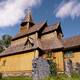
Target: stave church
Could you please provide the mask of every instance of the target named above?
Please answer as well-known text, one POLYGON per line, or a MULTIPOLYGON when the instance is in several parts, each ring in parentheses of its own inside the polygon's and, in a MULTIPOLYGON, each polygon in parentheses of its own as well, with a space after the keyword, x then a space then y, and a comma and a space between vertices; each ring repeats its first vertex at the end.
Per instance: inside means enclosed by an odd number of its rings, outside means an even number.
POLYGON ((40 21, 39 23, 35 23, 32 18, 32 14, 30 10, 24 18, 20 25, 20 28, 15 37, 13 37, 11 41, 11 45, 3 52, 0 55, 0 73, 1 73, 5 76, 13 76, 11 75, 15 76, 20 74, 31 75, 32 73, 32 60, 35 58, 42 57, 46 59, 50 59, 49 58, 54 62, 56 63, 57 68, 57 72, 64 72, 65 70, 65 62, 69 59, 71 60, 72 64, 75 67, 77 63, 80 63, 80 36, 75 36, 65 39, 64 39, 63 35, 64 35, 62 31, 60 22, 54 23, 52 25, 48 25, 47 22, 42 22, 40 21))

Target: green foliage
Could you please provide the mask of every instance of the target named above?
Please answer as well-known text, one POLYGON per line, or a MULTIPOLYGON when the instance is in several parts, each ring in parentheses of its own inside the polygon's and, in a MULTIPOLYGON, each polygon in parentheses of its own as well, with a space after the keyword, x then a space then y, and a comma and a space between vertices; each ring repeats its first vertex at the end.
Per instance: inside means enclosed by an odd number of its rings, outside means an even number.
POLYGON ((11 36, 7 35, 3 35, 2 38, 3 44, 6 48, 10 46, 9 45, 11 44, 11 36))
POLYGON ((0 53, 4 51, 3 45, 3 41, 1 39, 0 41, 0 53))
POLYGON ((2 52, 7 48, 8 48, 11 43, 11 36, 7 35, 3 35, 2 38, 1 40, 0 38, 0 54, 2 52))
POLYGON ((72 73, 71 77, 74 78, 75 76, 75 80, 78 80, 79 77, 79 80, 80 80, 80 74, 73 72, 75 73, 72 73))
POLYGON ((0 54, 2 52, 7 48, 8 48, 11 43, 11 36, 7 35, 3 35, 1 40, 0 41, 0 54))
POLYGON ((57 74, 56 67, 56 62, 55 64, 52 60, 48 60, 48 62, 50 66, 50 75, 53 76, 57 74))
POLYGON ((4 51, 3 47, 2 50, 0 47, 0 53, 4 51))

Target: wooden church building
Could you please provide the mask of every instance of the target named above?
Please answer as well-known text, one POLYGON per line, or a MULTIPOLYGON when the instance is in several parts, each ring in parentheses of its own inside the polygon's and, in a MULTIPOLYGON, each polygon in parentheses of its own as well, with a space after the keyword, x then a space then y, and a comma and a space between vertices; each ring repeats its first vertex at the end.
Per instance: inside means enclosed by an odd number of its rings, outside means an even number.
POLYGON ((30 75, 32 71, 32 60, 35 58, 42 57, 47 59, 48 57, 50 58, 56 63, 57 67, 57 71, 60 72, 64 72, 65 70, 65 62, 67 59, 71 59, 73 63, 74 66, 76 63, 80 63, 80 36, 76 36, 71 38, 65 39, 63 37, 63 33, 61 28, 61 24, 58 22, 54 24, 50 25, 47 24, 47 22, 43 22, 35 23, 34 22, 32 19, 32 15, 31 12, 28 12, 28 13, 25 17, 20 26, 19 32, 18 32, 16 36, 12 38, 11 44, 5 51, 0 54, 0 73, 2 73, 5 75, 3 76, 19 75, 21 74, 30 75))

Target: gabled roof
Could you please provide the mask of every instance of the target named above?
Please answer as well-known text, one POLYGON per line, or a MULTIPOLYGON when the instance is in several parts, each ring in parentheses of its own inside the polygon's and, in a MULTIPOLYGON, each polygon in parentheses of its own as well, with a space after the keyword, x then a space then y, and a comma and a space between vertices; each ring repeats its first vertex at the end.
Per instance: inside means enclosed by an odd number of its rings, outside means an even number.
POLYGON ((14 40, 20 37, 31 34, 38 31, 43 27, 45 27, 43 26, 47 23, 45 22, 42 22, 38 23, 32 26, 28 31, 23 33, 19 33, 14 37, 11 39, 14 40))
POLYGON ((56 50, 54 49, 58 50, 56 49, 62 49, 63 47, 63 46, 60 40, 54 37, 55 38, 43 40, 39 39, 35 40, 32 41, 34 45, 31 47, 30 48, 25 45, 26 42, 23 43, 18 45, 12 46, 11 46, 5 50, 5 51, 0 54, 0 56, 2 56, 13 55, 14 53, 14 55, 19 53, 19 55, 22 51, 23 52, 27 51, 25 52, 36 49, 47 50, 56 50))
POLYGON ((0 54, 0 57, 3 56, 11 55, 19 53, 20 54, 22 52, 28 51, 36 49, 38 49, 38 48, 42 50, 54 50, 63 49, 64 47, 64 50, 68 49, 72 49, 76 47, 80 48, 80 35, 78 36, 76 36, 69 38, 63 40, 63 44, 58 38, 53 37, 55 38, 47 39, 42 40, 44 39, 40 39, 34 40, 33 44, 34 42, 34 46, 31 48, 29 48, 25 46, 25 42, 21 44, 13 46, 11 46, 5 50, 5 51, 0 54))
POLYGON ((43 50, 55 50, 62 49, 63 48, 63 44, 62 43, 58 38, 54 37, 55 38, 49 39, 39 40, 41 41, 42 49, 43 50))
POLYGON ((25 46, 19 45, 15 45, 17 46, 13 46, 8 48, 3 52, 0 54, 0 58, 2 56, 15 55, 19 53, 19 55, 22 51, 23 52, 27 51, 25 52, 30 51, 36 49, 35 45, 33 48, 25 48, 25 46))
POLYGON ((15 55, 19 53, 19 54, 26 51, 26 52, 29 51, 33 50, 37 48, 38 48, 38 46, 37 42, 35 43, 34 41, 34 46, 32 47, 28 47, 24 44, 27 42, 24 42, 24 43, 12 46, 11 46, 4 51, 0 54, 0 57, 5 56, 11 55, 15 55))
POLYGON ((80 35, 78 36, 74 36, 70 38, 64 39, 63 43, 64 41, 64 48, 67 49, 76 47, 80 47, 80 35))
MULTIPOLYGON (((58 29, 60 28, 61 30, 60 23, 61 22, 58 22, 54 24, 45 28, 42 33, 44 34, 58 29)), ((61 32, 62 34, 62 29, 61 32)))
POLYGON ((34 33, 34 32, 37 32, 40 31, 42 28, 45 27, 44 30, 42 31, 42 34, 48 33, 52 31, 54 31, 58 29, 60 29, 61 33, 63 34, 61 29, 61 30, 60 23, 58 22, 50 26, 47 26, 47 23, 46 22, 41 22, 32 26, 27 32, 24 32, 24 33, 19 33, 16 36, 12 38, 12 40, 18 39, 17 38, 24 36, 34 33), (45 25, 46 24, 46 25, 45 25), (45 25, 45 26, 44 25, 45 25), (46 26, 46 27, 45 27, 46 26))

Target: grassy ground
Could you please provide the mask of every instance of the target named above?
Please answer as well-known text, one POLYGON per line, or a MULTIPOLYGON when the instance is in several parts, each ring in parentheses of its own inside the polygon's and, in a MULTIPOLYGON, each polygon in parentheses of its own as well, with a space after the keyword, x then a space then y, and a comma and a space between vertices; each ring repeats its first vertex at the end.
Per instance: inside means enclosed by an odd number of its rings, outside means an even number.
POLYGON ((8 77, 0 79, 1 80, 33 80, 29 77, 8 77))
MULTIPOLYGON (((73 73, 72 77, 68 77, 67 75, 63 74, 61 75, 50 77, 45 78, 44 80, 80 80, 80 75, 74 74, 73 73)), ((8 77, 6 78, 0 79, 1 80, 33 80, 29 77, 8 77)))
POLYGON ((70 77, 66 76, 68 75, 63 74, 61 75, 60 75, 52 77, 45 78, 44 80, 80 80, 80 75, 76 74, 74 74, 70 77))

